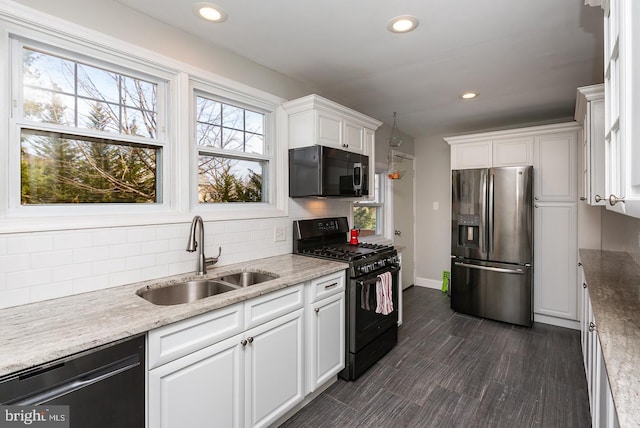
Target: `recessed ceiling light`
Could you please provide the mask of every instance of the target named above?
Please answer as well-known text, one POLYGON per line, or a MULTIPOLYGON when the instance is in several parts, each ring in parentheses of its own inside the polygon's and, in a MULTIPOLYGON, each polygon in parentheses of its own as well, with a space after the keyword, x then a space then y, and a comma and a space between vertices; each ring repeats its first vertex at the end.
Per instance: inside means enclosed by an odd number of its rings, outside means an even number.
POLYGON ((193 9, 197 16, 209 22, 213 22, 218 23, 225 21, 227 19, 227 15, 219 6, 209 3, 201 2, 194 4, 193 9))
POLYGON ((418 19, 412 16, 408 15, 404 15, 402 16, 398 16, 390 20, 387 25, 388 30, 395 33, 404 33, 409 32, 413 30, 417 27, 419 23, 418 19))
POLYGON ((480 95, 476 92, 468 91, 470 92, 466 92, 462 93, 459 97, 462 99, 466 99, 464 100, 475 98, 480 95))

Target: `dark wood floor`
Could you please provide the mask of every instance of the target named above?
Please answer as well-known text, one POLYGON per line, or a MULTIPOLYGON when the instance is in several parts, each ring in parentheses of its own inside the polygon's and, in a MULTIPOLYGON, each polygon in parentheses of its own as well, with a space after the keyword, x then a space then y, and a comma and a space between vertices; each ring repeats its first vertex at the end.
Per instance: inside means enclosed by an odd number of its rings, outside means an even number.
POLYGON ((579 332, 537 323, 530 329, 454 313, 449 307, 449 298, 438 290, 412 287, 404 292, 404 324, 399 328, 399 344, 356 382, 338 381, 280 427, 508 427, 581 428, 590 426, 587 386, 582 364, 579 332))

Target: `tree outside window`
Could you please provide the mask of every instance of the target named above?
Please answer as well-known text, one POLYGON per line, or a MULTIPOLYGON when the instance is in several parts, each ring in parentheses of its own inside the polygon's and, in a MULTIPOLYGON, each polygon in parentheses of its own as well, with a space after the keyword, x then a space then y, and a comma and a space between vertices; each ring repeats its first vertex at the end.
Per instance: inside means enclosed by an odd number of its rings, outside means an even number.
POLYGON ((353 210, 354 228, 359 229, 361 237, 380 235, 384 234, 383 233, 384 191, 383 187, 385 183, 384 176, 380 173, 376 173, 374 179, 374 199, 370 201, 354 202, 353 210))

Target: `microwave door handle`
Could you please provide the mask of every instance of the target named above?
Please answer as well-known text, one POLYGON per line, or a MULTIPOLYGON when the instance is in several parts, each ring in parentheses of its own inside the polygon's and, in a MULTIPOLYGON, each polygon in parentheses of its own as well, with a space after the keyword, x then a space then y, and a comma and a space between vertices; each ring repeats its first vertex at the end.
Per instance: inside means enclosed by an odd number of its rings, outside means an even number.
POLYGON ((356 196, 361 194, 362 182, 362 164, 360 163, 354 163, 353 172, 353 188, 355 192, 356 196))

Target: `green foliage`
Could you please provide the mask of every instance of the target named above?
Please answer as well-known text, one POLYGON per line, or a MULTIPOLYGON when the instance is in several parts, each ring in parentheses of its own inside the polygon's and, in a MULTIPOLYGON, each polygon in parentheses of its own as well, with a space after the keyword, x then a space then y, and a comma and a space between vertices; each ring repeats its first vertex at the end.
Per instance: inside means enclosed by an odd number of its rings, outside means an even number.
POLYGON ((376 223, 375 208, 361 206, 354 208, 354 227, 358 229, 369 230, 376 231, 376 223))

